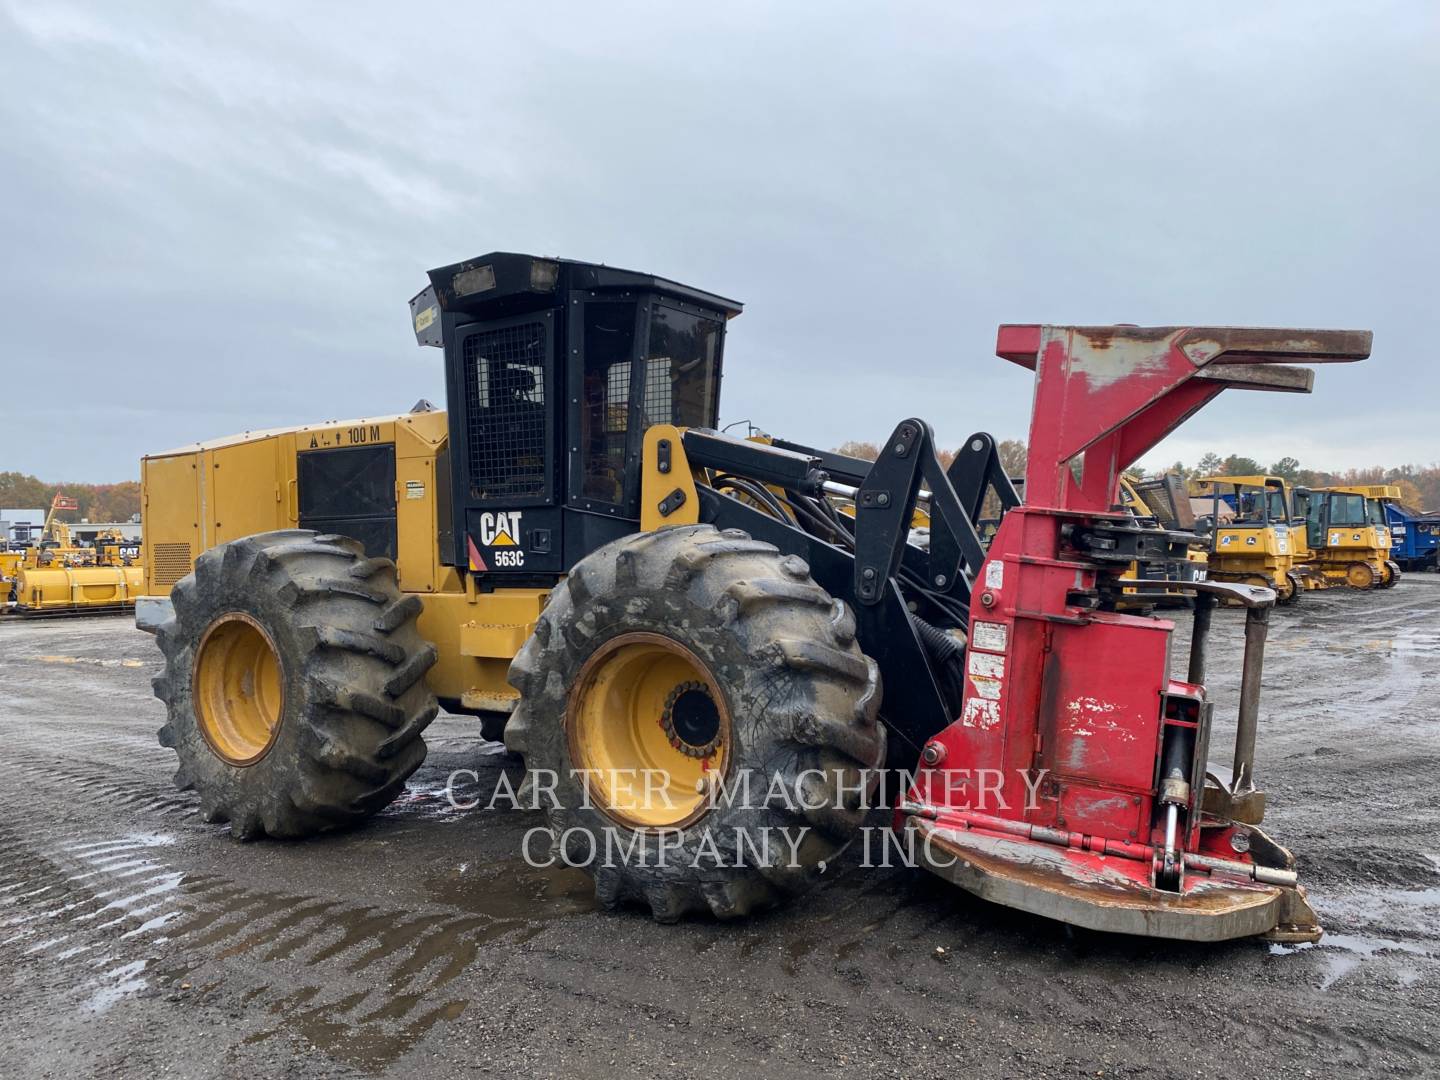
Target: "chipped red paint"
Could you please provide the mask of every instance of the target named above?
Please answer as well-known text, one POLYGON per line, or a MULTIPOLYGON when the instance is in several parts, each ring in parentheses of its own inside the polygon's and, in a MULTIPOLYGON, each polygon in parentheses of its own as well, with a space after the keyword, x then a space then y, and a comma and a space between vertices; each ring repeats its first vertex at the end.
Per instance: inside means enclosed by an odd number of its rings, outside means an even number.
MULTIPOLYGON (((1369 354, 1369 333, 1198 328, 1001 326, 996 353, 1037 373, 1023 505, 1005 514, 991 543, 972 607, 965 697, 959 718, 931 741, 944 750, 936 767, 921 765, 907 801, 933 809, 938 829, 957 843, 968 834, 1005 838, 987 848, 991 860, 1013 859, 1030 844, 1046 848, 1034 857, 1078 882, 1136 889, 1144 904, 1176 893, 1156 893, 1155 852, 1164 842, 1158 768, 1165 729, 1194 729, 1204 746, 1205 689, 1170 677, 1170 643, 1174 624, 1167 619, 1094 610, 1072 600, 1094 589, 1098 574, 1116 573, 1068 546, 1069 529, 1116 518, 1121 473, 1226 387, 1308 391, 1310 373, 1278 364, 1359 359, 1369 354), (971 777, 992 769, 1002 778, 988 805, 976 805, 971 777), (1071 842, 1061 846, 1034 840, 1036 829, 1067 835, 1071 842)), ((1199 792, 1193 790, 1181 844, 1185 851, 1245 864, 1250 857, 1232 845, 1229 825, 1200 829, 1199 792)), ((1217 880, 1209 873, 1187 874, 1181 891, 1215 888, 1217 880)))

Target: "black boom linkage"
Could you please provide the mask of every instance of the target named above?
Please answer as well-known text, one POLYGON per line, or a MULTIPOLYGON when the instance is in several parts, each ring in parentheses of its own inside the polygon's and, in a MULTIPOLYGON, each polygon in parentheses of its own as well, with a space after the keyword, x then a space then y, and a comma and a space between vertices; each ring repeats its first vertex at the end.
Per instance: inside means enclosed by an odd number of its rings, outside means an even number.
POLYGON ((899 424, 874 463, 778 440, 770 444, 735 439, 709 430, 690 429, 683 438, 690 465, 711 470, 711 485, 699 488, 702 521, 739 529, 806 559, 818 584, 854 608, 860 647, 878 663, 885 684, 882 718, 901 739, 892 740, 896 761, 912 762, 918 748, 956 716, 963 679, 963 646, 948 630, 967 630, 971 583, 986 554, 976 523, 988 501, 1001 515, 1021 501, 1000 464, 993 437, 983 433, 969 437, 947 472, 937 455, 933 431, 926 422, 912 418, 899 424), (926 510, 930 519, 928 548, 910 541, 917 506, 926 510), (834 509, 826 495, 853 499, 854 520, 834 509))

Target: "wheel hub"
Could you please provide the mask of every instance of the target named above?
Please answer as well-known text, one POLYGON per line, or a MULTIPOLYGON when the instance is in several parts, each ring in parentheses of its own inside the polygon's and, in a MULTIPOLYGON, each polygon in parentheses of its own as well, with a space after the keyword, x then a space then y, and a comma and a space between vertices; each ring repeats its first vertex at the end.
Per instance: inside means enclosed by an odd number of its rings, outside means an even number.
POLYGON ((566 721, 571 760, 595 805, 618 823, 633 829, 686 827, 707 812, 709 780, 725 774, 730 758, 731 720, 720 689, 705 663, 682 643, 655 632, 632 632, 608 640, 584 663, 567 700, 566 721))
POLYGON ((284 701, 284 687, 278 653, 268 632, 252 616, 232 611, 215 620, 206 631, 197 650, 192 681, 195 711, 200 732, 213 751, 226 762, 241 767, 257 763, 270 749, 279 731, 284 701))
POLYGON ((713 756, 719 744, 720 714, 707 686, 703 682, 689 681, 675 687, 667 697, 661 719, 661 724, 673 748, 692 758, 703 759, 713 756))

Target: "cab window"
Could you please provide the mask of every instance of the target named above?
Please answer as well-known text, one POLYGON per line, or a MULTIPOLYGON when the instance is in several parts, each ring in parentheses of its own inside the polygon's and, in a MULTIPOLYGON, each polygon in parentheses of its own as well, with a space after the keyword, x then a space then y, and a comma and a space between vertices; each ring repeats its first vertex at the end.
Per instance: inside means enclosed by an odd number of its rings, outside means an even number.
POLYGON ((1362 525, 1367 523, 1364 495, 1355 494, 1334 493, 1330 496, 1329 523, 1333 525, 1346 526, 1362 525))
POLYGON ((633 349, 636 330, 636 304, 632 302, 592 302, 585 305, 583 328, 584 367, 580 427, 582 474, 582 493, 585 498, 616 504, 622 502, 626 459, 633 349))
POLYGON ((716 423, 717 392, 723 323, 658 302, 652 310, 648 346, 645 361, 641 409, 644 427, 659 423, 687 426, 711 427, 716 423))

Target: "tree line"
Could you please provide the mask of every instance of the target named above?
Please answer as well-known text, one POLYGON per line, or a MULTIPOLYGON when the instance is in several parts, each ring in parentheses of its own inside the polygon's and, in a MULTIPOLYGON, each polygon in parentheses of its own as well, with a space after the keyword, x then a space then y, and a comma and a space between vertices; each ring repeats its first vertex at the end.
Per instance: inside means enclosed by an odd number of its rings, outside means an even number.
MULTIPOLYGON (((1148 472, 1147 478, 1176 473, 1190 484, 1192 493, 1199 494, 1201 489, 1192 482, 1199 477, 1217 475, 1266 475, 1282 477, 1296 485, 1313 488, 1335 486, 1388 484, 1399 488, 1401 501, 1416 510, 1440 510, 1440 464, 1424 467, 1413 465, 1394 467, 1375 466, 1334 471, 1307 468, 1296 458, 1288 456, 1266 465, 1254 458, 1232 454, 1225 457, 1210 451, 1191 466, 1178 460, 1165 468, 1148 472)), ((1000 442, 997 447, 1003 466, 1011 477, 1023 475, 1027 459, 1027 446, 1022 440, 1007 439, 1000 442)), ((837 453, 873 461, 880 449, 874 443, 849 441, 836 448, 837 453)), ((937 454, 947 469, 954 456, 953 451, 941 450, 937 454)))
POLYGON ((141 487, 139 481, 128 481, 114 484, 60 483, 46 483, 32 476, 16 472, 0 472, 0 508, 48 511, 55 494, 73 497, 79 505, 78 511, 57 511, 58 519, 73 523, 83 520, 117 522, 128 521, 141 510, 141 487))
MULTIPOLYGON (((1001 440, 997 445, 997 450, 1002 466, 1010 477, 1023 476, 1027 460, 1027 445, 1021 440, 1001 440)), ((879 445, 870 442, 848 441, 833 450, 836 453, 872 461, 879 456, 879 445)), ((936 453, 942 465, 947 470, 955 458, 955 451, 940 449, 936 453)))

